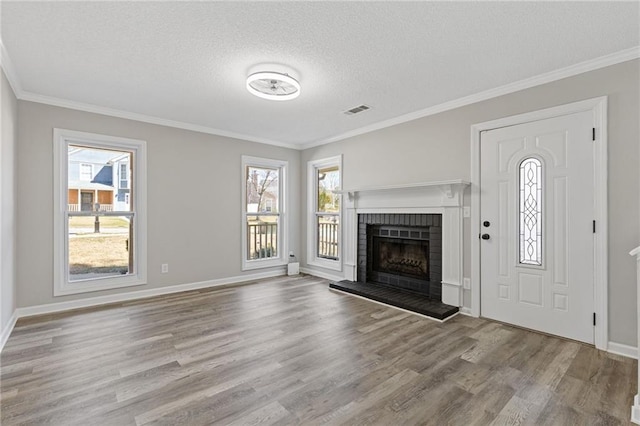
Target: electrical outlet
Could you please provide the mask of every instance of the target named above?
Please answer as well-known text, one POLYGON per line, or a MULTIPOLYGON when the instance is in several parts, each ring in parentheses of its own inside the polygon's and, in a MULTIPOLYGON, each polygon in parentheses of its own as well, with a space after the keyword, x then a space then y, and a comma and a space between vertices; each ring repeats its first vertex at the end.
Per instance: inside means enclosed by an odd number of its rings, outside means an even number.
POLYGON ((463 278, 463 288, 468 290, 472 287, 471 286, 470 278, 463 278))
POLYGON ((167 264, 162 264, 161 267, 161 273, 168 273, 169 271, 169 265, 167 264))
POLYGON ((463 206, 463 217, 467 218, 471 216, 470 208, 469 206, 465 206, 464 208, 463 206))

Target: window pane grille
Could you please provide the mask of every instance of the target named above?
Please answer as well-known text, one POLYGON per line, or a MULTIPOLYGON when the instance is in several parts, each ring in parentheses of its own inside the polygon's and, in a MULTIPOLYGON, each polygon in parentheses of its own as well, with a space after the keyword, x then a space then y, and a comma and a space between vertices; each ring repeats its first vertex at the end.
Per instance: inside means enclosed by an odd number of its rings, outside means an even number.
POLYGON ((519 259, 520 264, 537 265, 542 266, 542 165, 539 159, 533 158, 527 158, 521 162, 519 170, 519 259))

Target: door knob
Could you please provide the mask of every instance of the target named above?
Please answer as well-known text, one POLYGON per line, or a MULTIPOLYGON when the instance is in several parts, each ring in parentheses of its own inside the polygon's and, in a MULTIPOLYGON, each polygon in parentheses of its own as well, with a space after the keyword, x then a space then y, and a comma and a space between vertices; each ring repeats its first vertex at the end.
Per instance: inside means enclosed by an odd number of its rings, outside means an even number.
POLYGON ((490 239, 490 235, 488 234, 482 234, 481 238, 484 240, 488 240, 490 239))
POLYGON ((488 227, 490 226, 490 222, 488 221, 484 221, 483 224, 484 227, 488 227))

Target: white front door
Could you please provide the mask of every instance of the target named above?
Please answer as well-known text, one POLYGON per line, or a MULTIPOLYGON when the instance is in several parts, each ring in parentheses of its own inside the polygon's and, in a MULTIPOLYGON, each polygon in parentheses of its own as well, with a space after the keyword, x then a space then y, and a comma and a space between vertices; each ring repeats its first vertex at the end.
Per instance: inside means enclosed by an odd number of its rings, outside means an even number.
POLYGON ((594 342, 593 313, 594 309, 594 150, 592 138, 593 116, 591 112, 583 112, 482 132, 481 139, 480 203, 481 207, 481 316, 544 332, 590 343, 594 342))

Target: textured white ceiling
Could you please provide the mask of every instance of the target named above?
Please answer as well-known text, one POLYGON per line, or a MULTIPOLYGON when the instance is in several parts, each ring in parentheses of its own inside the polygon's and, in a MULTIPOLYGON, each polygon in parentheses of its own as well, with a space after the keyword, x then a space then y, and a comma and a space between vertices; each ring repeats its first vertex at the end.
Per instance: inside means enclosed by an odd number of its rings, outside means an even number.
POLYGON ((153 2, 2 2, 2 40, 25 92, 203 126, 255 140, 269 140, 289 144, 306 144, 326 140, 376 123, 639 45, 638 2, 331 2, 153 2), (292 101, 273 102, 254 97, 245 90, 245 79, 252 68, 261 63, 285 64, 298 75, 302 88, 300 97, 292 101), (364 103, 372 107, 371 111, 348 117, 342 111, 364 103))

